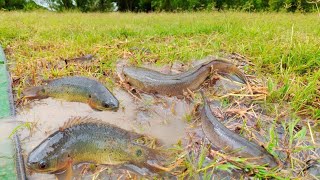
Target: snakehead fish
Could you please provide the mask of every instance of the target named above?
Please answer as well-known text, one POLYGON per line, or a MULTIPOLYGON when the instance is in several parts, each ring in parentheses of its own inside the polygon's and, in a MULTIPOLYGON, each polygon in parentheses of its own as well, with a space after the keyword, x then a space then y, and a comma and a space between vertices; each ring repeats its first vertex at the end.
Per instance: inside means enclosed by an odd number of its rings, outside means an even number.
POLYGON ((57 131, 44 140, 29 153, 27 161, 27 168, 35 172, 42 173, 60 173, 65 171, 69 177, 72 176, 72 166, 81 163, 89 163, 111 165, 117 166, 120 165, 128 165, 126 167, 133 165, 133 170, 136 168, 142 169, 144 168, 153 173, 157 173, 158 168, 155 168, 154 164, 163 160, 164 155, 160 150, 152 149, 138 143, 136 140, 145 136, 134 132, 127 131, 116 126, 94 119, 87 117, 73 117, 68 121, 57 131))
POLYGON ((123 68, 123 73, 127 82, 143 91, 151 93, 155 93, 172 96, 183 95, 183 92, 190 90, 196 90, 208 77, 213 70, 222 75, 224 75, 232 80, 237 81, 241 83, 246 83, 246 77, 236 66, 231 63, 227 61, 218 59, 214 59, 199 65, 185 72, 177 74, 165 74, 149 69, 141 67, 134 67, 128 66, 123 68))
POLYGON ((24 97, 32 99, 41 99, 45 98, 50 97, 61 99, 68 101, 81 102, 88 103, 90 107, 96 110, 117 110, 119 106, 119 103, 116 97, 104 86, 99 82, 95 80, 84 77, 78 76, 71 76, 69 77, 65 77, 56 79, 49 81, 47 85, 32 87, 23 91, 24 97))
POLYGON ((227 153, 231 153, 231 154, 245 158, 248 158, 248 161, 254 163, 258 165, 266 165, 272 168, 278 166, 276 159, 266 150, 262 147, 252 142, 251 142, 225 127, 213 114, 204 95, 202 91, 200 91, 204 102, 203 108, 201 112, 201 118, 202 128, 205 134, 208 139, 214 146, 223 151, 227 153))

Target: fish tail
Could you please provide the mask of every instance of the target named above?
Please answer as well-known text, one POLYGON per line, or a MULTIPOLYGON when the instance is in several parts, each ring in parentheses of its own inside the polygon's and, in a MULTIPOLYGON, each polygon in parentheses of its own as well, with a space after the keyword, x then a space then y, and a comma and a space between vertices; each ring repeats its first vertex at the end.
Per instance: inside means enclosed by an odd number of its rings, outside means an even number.
POLYGON ((239 70, 241 69, 238 68, 233 64, 231 62, 224 59, 214 59, 208 63, 212 68, 216 70, 218 74, 222 75, 231 80, 234 81, 244 84, 247 84, 247 79, 244 73, 239 70))
POLYGON ((42 95, 41 96, 39 92, 43 90, 43 86, 34 86, 36 87, 32 87, 25 89, 22 93, 24 98, 33 99, 39 99, 46 98, 46 97, 42 95))
POLYGON ((246 77, 244 73, 240 71, 240 69, 233 65, 231 67, 221 72, 218 72, 218 73, 223 75, 229 79, 233 81, 235 81, 243 84, 247 84, 247 82, 248 82, 246 77))

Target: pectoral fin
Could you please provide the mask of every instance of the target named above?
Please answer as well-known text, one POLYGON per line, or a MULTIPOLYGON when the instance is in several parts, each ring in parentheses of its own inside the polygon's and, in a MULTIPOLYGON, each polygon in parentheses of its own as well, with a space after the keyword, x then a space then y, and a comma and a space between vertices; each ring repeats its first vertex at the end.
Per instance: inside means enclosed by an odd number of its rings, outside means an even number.
POLYGON ((60 174, 55 174, 57 179, 60 180, 72 180, 73 178, 73 164, 71 158, 70 161, 69 159, 65 170, 64 173, 60 174))

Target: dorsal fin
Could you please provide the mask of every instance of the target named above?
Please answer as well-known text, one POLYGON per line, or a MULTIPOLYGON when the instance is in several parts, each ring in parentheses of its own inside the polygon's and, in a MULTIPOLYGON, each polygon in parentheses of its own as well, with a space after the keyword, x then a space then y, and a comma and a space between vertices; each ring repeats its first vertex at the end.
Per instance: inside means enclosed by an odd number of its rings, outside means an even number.
POLYGON ((69 118, 64 124, 63 126, 59 128, 59 131, 62 131, 73 126, 77 125, 90 123, 101 124, 105 124, 104 122, 98 119, 86 116, 82 117, 78 116, 74 116, 74 117, 69 118))
MULTIPOLYGON (((115 125, 111 124, 110 124, 99 119, 87 116, 82 117, 80 116, 73 116, 66 121, 63 126, 59 128, 59 131, 62 132, 69 128, 73 127, 77 125, 90 124, 100 125, 102 126, 104 125, 114 129, 117 131, 121 131, 119 132, 125 135, 126 133, 128 137, 129 138, 130 138, 133 143, 137 143, 136 140, 139 138, 145 138, 149 136, 145 136, 147 135, 137 133, 133 131, 129 131, 121 128, 115 125)), ((138 143, 138 144, 142 145, 140 143, 138 143)))

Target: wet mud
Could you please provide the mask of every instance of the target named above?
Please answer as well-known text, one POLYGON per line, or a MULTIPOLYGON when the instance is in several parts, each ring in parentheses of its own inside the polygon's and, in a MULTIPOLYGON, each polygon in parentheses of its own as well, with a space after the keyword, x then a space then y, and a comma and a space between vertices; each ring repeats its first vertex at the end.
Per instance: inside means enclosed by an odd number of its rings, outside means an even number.
MULTIPOLYGON (((199 131, 199 126, 194 130, 194 124, 190 124, 190 121, 194 121, 192 114, 194 110, 194 103, 184 98, 170 97, 157 95, 157 96, 141 93, 138 99, 134 97, 125 90, 117 88, 112 91, 120 103, 120 107, 117 112, 109 111, 96 111, 90 108, 87 104, 75 102, 67 102, 50 98, 30 102, 28 106, 20 107, 18 110, 17 120, 23 122, 31 123, 31 128, 20 131, 20 135, 25 161, 30 151, 52 133, 64 124, 71 116, 87 116, 99 119, 106 122, 116 125, 124 129, 137 132, 148 136, 157 139, 164 148, 169 148, 180 141, 186 141, 187 132, 194 131, 199 131)), ((223 78, 215 81, 214 92, 222 94, 234 91, 242 87, 241 84, 235 84, 229 80, 223 78)), ((174 62, 170 67, 166 66, 162 68, 149 65, 144 66, 166 73, 179 73, 189 68, 189 67, 178 62, 174 62)), ((89 179, 96 175, 89 172, 85 173, 82 171, 86 165, 78 165, 75 169, 75 176, 78 177, 80 176, 85 179, 89 179)), ((29 179, 55 179, 55 175, 29 173, 29 179)), ((98 166, 95 172, 103 170, 103 176, 108 177, 116 177, 109 174, 110 170, 103 166, 98 166)), ((121 75, 121 68, 128 62, 119 62, 117 66, 118 75, 121 75)), ((111 174, 117 174, 118 169, 113 169, 111 174)), ((121 174, 128 174, 127 171, 119 170, 121 174)), ((204 138, 201 132, 199 139, 204 138)), ((188 66, 196 66, 200 62, 188 66)), ((63 179, 63 174, 59 177, 63 179)))
MULTIPOLYGON (((73 116, 87 116, 99 119, 108 123, 116 125, 124 129, 140 133, 156 139, 165 147, 169 147, 182 139, 185 135, 185 129, 188 127, 187 122, 184 118, 192 109, 191 105, 185 101, 174 97, 166 97, 161 98, 161 103, 158 98, 146 95, 139 101, 134 100, 129 94, 121 90, 117 89, 114 93, 121 103, 120 108, 117 112, 107 111, 96 111, 91 109, 90 107, 83 103, 61 101, 50 98, 32 102, 31 103, 29 108, 19 108, 17 118, 19 121, 31 123, 32 128, 21 131, 20 136, 22 143, 22 148, 24 151, 24 156, 26 161, 27 154, 48 136, 62 126, 64 122, 73 116)), ((50 175, 33 174, 28 178, 35 179, 41 179, 50 175)))
MULTIPOLYGON (((197 121, 194 125, 195 117, 191 116, 194 112, 194 105, 202 102, 195 99, 194 103, 191 99, 145 94, 140 92, 138 99, 129 94, 127 90, 117 88, 112 91, 120 103, 120 107, 117 112, 105 111, 96 111, 90 108, 87 104, 75 102, 68 102, 57 100, 51 98, 30 102, 29 106, 19 108, 17 118, 18 121, 31 123, 31 128, 20 131, 20 136, 25 159, 27 158, 28 153, 42 141, 61 126, 72 116, 89 116, 118 126, 129 131, 133 131, 147 135, 156 139, 166 148, 171 147, 182 139, 184 146, 188 148, 188 144, 200 144, 205 137, 197 121)), ((224 124, 230 129, 259 144, 267 144, 268 138, 268 130, 273 124, 273 118, 264 115, 260 107, 252 107, 252 111, 245 102, 236 104, 229 102, 226 106, 223 102, 215 101, 211 101, 211 109, 219 108, 221 111, 215 113, 224 124), (244 115, 236 108, 240 108, 246 109, 244 115), (250 131, 245 131, 242 129, 250 129, 250 131)), ((124 179, 130 176, 128 171, 106 166, 95 166, 95 175, 92 171, 88 171, 87 165, 79 165, 75 167, 75 177, 80 177, 83 179, 91 179, 94 177, 99 177, 99 179, 124 179)), ((213 80, 214 85, 207 81, 204 87, 207 95, 224 96, 230 93, 238 92, 245 86, 220 77, 213 80)), ((204 61, 199 61, 188 65, 178 62, 162 67, 156 67, 147 64, 143 66, 165 73, 179 73, 193 66, 198 65, 204 61)), ((29 173, 29 179, 56 179, 55 175, 29 173)), ((275 130, 280 139, 285 139, 285 131, 278 125, 275 130), (284 134, 283 138, 280 134, 284 134)), ((237 172, 232 174, 228 173, 224 176, 230 179, 240 177, 241 172, 237 172)), ((121 79, 121 69, 127 62, 122 62, 117 64, 117 71, 121 79)), ((281 159, 286 159, 285 154, 280 153, 281 147, 278 154, 281 159)), ((280 141, 278 146, 282 147, 286 144, 280 141)), ((318 131, 315 138, 317 143, 319 139, 318 131)), ((216 172, 215 177, 219 178, 220 172, 216 172)), ((59 177, 63 179, 63 174, 59 177)))

